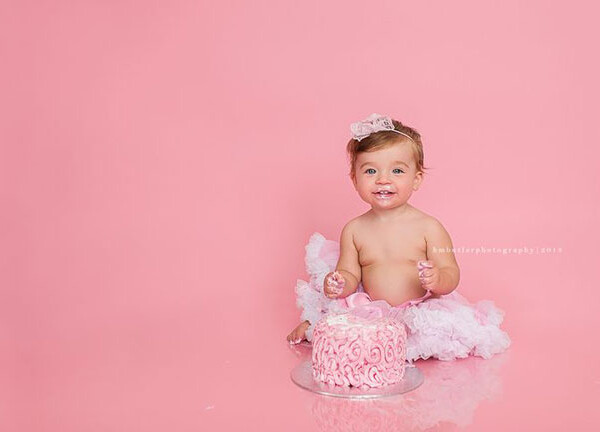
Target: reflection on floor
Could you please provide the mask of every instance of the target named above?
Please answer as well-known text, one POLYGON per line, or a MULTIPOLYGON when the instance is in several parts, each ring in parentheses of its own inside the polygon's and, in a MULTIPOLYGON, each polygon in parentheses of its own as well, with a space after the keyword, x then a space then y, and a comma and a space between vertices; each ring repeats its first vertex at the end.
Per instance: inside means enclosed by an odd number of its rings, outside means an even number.
MULTIPOLYGON (((500 397, 502 390, 500 370, 510 352, 508 352, 487 360, 477 357, 471 357, 450 362, 439 361, 434 359, 416 361, 415 365, 423 372, 425 379, 423 385, 411 392, 398 396, 378 399, 358 400, 330 397, 314 394, 310 408, 310 413, 322 431, 367 431, 371 432, 395 430, 425 430, 441 424, 461 426, 469 425, 478 406, 484 400, 492 400, 500 397)), ((304 343, 289 348, 301 362, 311 357, 311 344, 304 343)))

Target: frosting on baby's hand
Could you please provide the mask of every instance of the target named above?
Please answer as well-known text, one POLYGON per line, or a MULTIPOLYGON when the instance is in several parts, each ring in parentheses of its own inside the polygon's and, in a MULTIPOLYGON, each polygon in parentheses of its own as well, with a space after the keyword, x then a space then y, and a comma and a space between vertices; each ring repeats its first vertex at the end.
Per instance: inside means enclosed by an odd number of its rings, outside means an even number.
POLYGON ((433 292, 432 287, 439 282, 439 277, 438 270, 432 261, 428 260, 422 260, 417 262, 417 267, 421 284, 427 291, 433 292))
POLYGON ((420 278, 423 278, 425 269, 432 269, 434 266, 432 262, 427 260, 418 261, 417 266, 420 278))
POLYGON ((327 279, 327 284, 330 288, 332 292, 336 294, 340 294, 342 292, 345 285, 345 280, 343 276, 340 272, 334 271, 327 279))
POLYGON ((429 260, 420 260, 419 262, 418 260, 417 266, 419 270, 423 270, 425 268, 433 268, 434 264, 429 260))

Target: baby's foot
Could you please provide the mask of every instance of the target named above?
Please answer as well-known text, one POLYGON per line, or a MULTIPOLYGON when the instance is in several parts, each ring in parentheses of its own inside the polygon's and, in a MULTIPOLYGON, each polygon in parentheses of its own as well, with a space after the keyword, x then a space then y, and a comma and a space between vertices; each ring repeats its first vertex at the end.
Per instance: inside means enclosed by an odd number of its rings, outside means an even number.
POLYGON ((305 320, 296 327, 287 337, 288 342, 291 344, 297 344, 301 342, 305 337, 305 333, 309 326, 310 326, 310 322, 307 320, 305 320))

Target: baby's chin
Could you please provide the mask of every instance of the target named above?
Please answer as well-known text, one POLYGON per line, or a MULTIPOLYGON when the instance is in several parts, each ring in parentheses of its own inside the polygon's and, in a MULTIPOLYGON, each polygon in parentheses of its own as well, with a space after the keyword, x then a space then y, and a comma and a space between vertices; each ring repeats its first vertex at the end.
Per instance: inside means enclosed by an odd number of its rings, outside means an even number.
POLYGON ((391 203, 386 203, 370 202, 365 200, 366 203, 370 205, 371 209, 377 211, 391 211, 408 204, 408 201, 398 201, 391 203))
POLYGON ((384 199, 373 198, 365 199, 363 197, 363 201, 367 203, 373 207, 382 208, 394 208, 405 204, 409 201, 400 199, 396 196, 392 197, 394 198, 384 199))

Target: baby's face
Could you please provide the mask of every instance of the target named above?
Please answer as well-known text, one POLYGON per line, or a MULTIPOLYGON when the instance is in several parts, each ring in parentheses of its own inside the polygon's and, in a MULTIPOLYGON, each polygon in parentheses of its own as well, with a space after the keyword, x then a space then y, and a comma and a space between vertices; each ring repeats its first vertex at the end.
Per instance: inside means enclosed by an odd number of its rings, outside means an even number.
POLYGON ((354 174, 355 174, 354 185, 361 198, 374 208, 389 209, 397 207, 406 203, 414 191, 418 189, 422 180, 422 173, 417 171, 411 144, 403 142, 394 144, 386 148, 372 152, 365 152, 357 155, 354 174), (377 192, 384 190, 392 192, 389 194, 382 194, 377 192))

